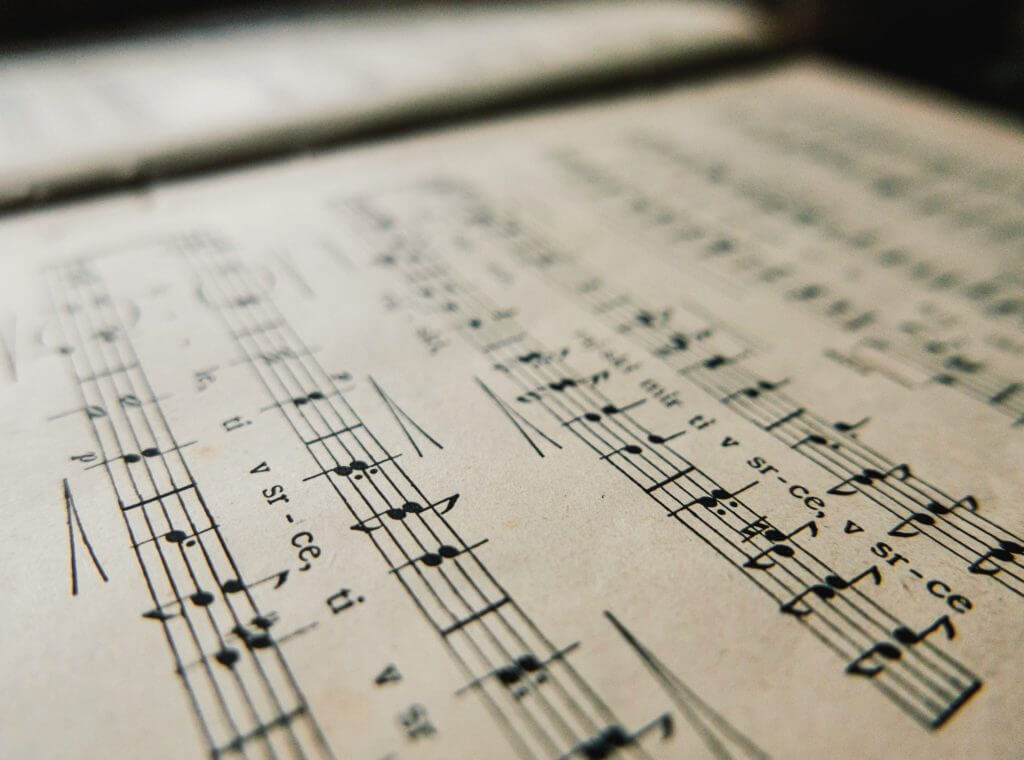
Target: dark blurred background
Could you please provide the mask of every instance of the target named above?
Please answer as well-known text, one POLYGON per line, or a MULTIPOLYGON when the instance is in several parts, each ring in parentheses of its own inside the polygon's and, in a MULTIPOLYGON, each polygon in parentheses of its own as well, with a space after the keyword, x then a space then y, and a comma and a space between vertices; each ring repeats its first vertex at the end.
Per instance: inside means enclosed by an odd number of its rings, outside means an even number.
MULTIPOLYGON (((996 108, 1020 118, 1024 115, 1024 0, 762 0, 754 2, 775 14, 780 27, 796 46, 925 83, 996 108)), ((280 14, 296 7, 295 3, 265 0, 0 0, 0 46, 7 51, 76 40, 125 35, 193 22, 210 15, 257 15, 268 10, 280 14)), ((344 8, 401 6, 401 1, 338 2, 316 4, 344 8)))

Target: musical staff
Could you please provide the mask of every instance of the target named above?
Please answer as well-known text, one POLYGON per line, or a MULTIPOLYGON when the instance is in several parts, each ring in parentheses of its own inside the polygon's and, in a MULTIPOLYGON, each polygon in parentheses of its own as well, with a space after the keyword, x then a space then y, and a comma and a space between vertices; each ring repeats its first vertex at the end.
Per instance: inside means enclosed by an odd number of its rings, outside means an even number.
POLYGON ((179 241, 179 252, 189 263, 205 291, 216 295, 208 300, 264 390, 317 467, 319 481, 329 487, 354 523, 350 526, 367 537, 394 577, 433 629, 508 738, 514 750, 521 756, 587 757, 598 744, 607 753, 618 748, 646 758, 641 741, 648 731, 626 732, 609 707, 487 568, 478 550, 484 542, 466 542, 448 516, 459 496, 440 499, 428 497, 396 454, 389 450, 267 295, 242 304, 241 295, 253 289, 253 276, 238 257, 222 246, 209 246, 195 236, 179 241), (511 663, 522 663, 524 656, 534 668, 530 679, 486 678, 511 663), (252 331, 250 324, 277 324, 273 330, 252 331), (298 397, 309 399, 305 404, 288 403, 298 397), (270 363, 262 358, 269 353, 279 358, 270 363))
MULTIPOLYGON (((505 239, 500 222, 483 229, 486 239, 563 290, 612 327, 677 373, 838 480, 836 496, 862 496, 900 521, 914 514, 917 533, 957 558, 966 571, 987 576, 1017 596, 1024 596, 1024 539, 982 514, 972 496, 954 496, 918 476, 906 463, 894 462, 864 443, 858 435, 863 424, 828 421, 789 395, 781 381, 768 382, 746 366, 755 352, 746 342, 719 327, 710 327, 703 318, 676 310, 678 319, 690 319, 689 333, 706 337, 688 342, 686 350, 667 353, 662 348, 680 332, 670 319, 655 321, 636 317, 647 312, 634 297, 604 283, 591 271, 565 253, 551 260, 547 244, 532 238, 526 225, 517 220, 515 242, 505 239), (995 557, 999 563, 984 562, 995 557), (614 301, 612 310, 604 307, 614 301)), ((461 184, 439 198, 448 205, 480 205, 486 201, 461 184)), ((492 210, 493 219, 501 216, 492 210)))
MULTIPOLYGON (((425 239, 417 241, 415 257, 399 255, 400 246, 383 234, 392 245, 392 268, 419 287, 431 277, 454 284, 461 294, 451 320, 458 333, 482 353, 511 387, 520 403, 536 405, 593 452, 598 461, 608 463, 665 513, 770 599, 779 610, 801 590, 842 577, 803 543, 819 533, 814 520, 785 531, 766 519, 738 496, 752 485, 730 490, 665 442, 651 443, 652 433, 635 418, 636 402, 618 403, 602 391, 600 381, 570 365, 564 352, 553 351, 535 339, 508 313, 472 287, 434 255, 425 239), (766 529, 752 534, 748 527, 752 521, 762 522, 766 529)), ((814 615, 791 616, 849 665, 875 646, 897 652, 884 667, 869 673, 856 670, 845 672, 860 675, 925 728, 938 728, 980 685, 977 677, 930 640, 914 647, 894 634, 908 627, 855 584, 848 593, 818 596, 813 602, 814 615)), ((351 223, 365 237, 369 248, 382 246, 382 233, 355 213, 351 223)), ((610 319, 629 302, 623 301, 603 313, 610 319)), ((752 400, 776 395, 775 388, 753 395, 752 400)), ((557 268, 549 254, 542 266, 547 272, 557 268)), ((755 381, 736 387, 757 387, 755 381)), ((729 394, 718 389, 717 399, 729 394)), ((720 371, 719 364, 705 372, 720 371)))
POLYGON ((183 450, 169 424, 99 270, 85 261, 49 269, 47 281, 64 342, 59 352, 66 358, 99 459, 120 513, 153 607, 142 616, 160 623, 181 682, 212 758, 230 755, 249 757, 254 750, 267 757, 333 757, 283 654, 270 634, 240 651, 227 645, 231 632, 248 619, 264 619, 255 599, 238 579, 243 576, 193 476, 183 450), (241 587, 228 590, 231 578, 241 587))
MULTIPOLYGON (((1006 377, 982 361, 960 355, 954 341, 938 340, 924 332, 902 333, 896 319, 857 305, 859 293, 853 292, 827 268, 815 266, 815 258, 802 254, 801 246, 782 244, 761 225, 774 214, 789 214, 804 234, 818 229, 820 236, 815 245, 843 254, 836 242, 846 243, 846 251, 878 248, 875 260, 888 278, 895 262, 911 259, 904 249, 883 244, 877 231, 842 230, 835 219, 822 220, 823 212, 809 199, 803 203, 784 198, 734 176, 726 156, 713 157, 650 132, 624 134, 620 146, 628 157, 622 164, 611 161, 596 151, 565 150, 552 152, 552 162, 574 191, 613 236, 621 233, 620 223, 689 276, 704 275, 726 290, 735 290, 737 274, 756 287, 774 287, 778 296, 805 309, 808 314, 856 335, 870 326, 872 337, 866 340, 927 372, 929 381, 963 394, 1012 419, 1015 429, 1024 423, 1024 398, 1013 390, 1020 380, 1006 377), (638 164, 660 176, 672 172, 663 181, 671 185, 655 199, 658 183, 645 173, 645 186, 641 189, 630 179, 638 164), (706 202, 711 193, 725 206, 745 209, 726 218, 717 213, 719 204, 706 202), (681 181, 678 172, 684 172, 687 180, 681 181), (831 280, 827 285, 816 278, 831 280)), ((907 268, 907 288, 946 288, 956 281, 949 273, 936 273, 926 260, 907 268), (918 271, 935 276, 927 283, 918 271)), ((985 279, 1018 291, 979 313, 989 319, 1020 312, 1020 287, 1011 283, 1012 277, 993 272, 985 279)), ((987 303, 975 296, 989 291, 975 287, 960 290, 972 302, 987 303)), ((761 125, 745 123, 749 136, 757 136, 761 125)), ((614 294, 604 293, 603 303, 618 303, 614 294)))

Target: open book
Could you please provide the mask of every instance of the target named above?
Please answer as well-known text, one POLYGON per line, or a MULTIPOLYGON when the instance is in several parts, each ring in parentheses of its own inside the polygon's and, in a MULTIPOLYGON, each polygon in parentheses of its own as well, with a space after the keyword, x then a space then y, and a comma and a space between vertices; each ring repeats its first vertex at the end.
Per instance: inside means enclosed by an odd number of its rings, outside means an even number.
MULTIPOLYGON (((821 60, 761 61, 665 86, 464 121, 297 154, 8 213, 0 222, 3 370, 0 393, 5 499, 3 755, 12 757, 513 758, 1014 757, 1020 755, 1024 522, 1017 499, 1024 483, 1024 137, 991 117, 821 60)), ((212 81, 261 47, 299 45, 241 89, 277 82, 300 104, 287 118, 257 102, 252 111, 221 103, 209 121, 179 121, 153 104, 152 123, 119 151, 104 128, 91 143, 66 133, 49 97, 50 148, 20 151, 9 197, 66 192, 119 166, 132 175, 190 161, 209 138, 219 151, 286 145, 288 133, 354 135, 354 128, 484 98, 509 102, 558 82, 615 78, 626 67, 664 70, 670 60, 771 48, 762 22, 718 5, 575 6, 434 18, 387 43, 393 54, 351 64, 326 41, 330 28, 294 24, 207 38, 225 57, 204 61, 212 81), (346 100, 297 64, 338 55, 339 81, 379 83, 346 100)), ((111 73, 160 69, 199 99, 168 49, 125 47, 111 73)), ((397 19, 342 27, 354 47, 405 26, 397 19)), ((20 82, 56 83, 51 63, 25 61, 20 82)))
POLYGON ((426 123, 472 110, 567 91, 766 48, 770 39, 765 19, 730 4, 653 2, 636 6, 605 1, 474 7, 443 7, 374 13, 309 11, 274 17, 212 22, 197 28, 111 44, 90 44, 14 56, 0 62, 0 207, 82 189, 100 188, 253 158, 308 149, 326 142, 397 127, 426 123))

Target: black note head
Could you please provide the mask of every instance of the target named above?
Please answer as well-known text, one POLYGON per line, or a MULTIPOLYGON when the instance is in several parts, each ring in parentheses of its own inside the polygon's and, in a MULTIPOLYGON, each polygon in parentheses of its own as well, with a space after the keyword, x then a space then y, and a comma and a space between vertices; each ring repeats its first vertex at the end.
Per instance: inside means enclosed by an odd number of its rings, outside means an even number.
MULTIPOLYGON (((901 655, 900 649, 891 643, 885 642, 876 645, 875 652, 886 659, 893 660, 899 659, 901 655)), ((894 630, 894 636, 899 639, 900 634, 897 634, 894 630)), ((916 637, 912 632, 910 632, 911 636, 916 637)), ((908 630, 904 628, 903 630, 908 630)), ((897 629, 898 631, 902 629, 897 629)))
POLYGON ((239 653, 235 649, 225 648, 215 653, 214 658, 221 664, 227 667, 231 667, 239 660, 239 653))
POLYGON ((1001 547, 990 550, 988 553, 989 556, 995 559, 1006 562, 1013 560, 1013 553, 1007 549, 1001 547))
POLYGON ((517 658, 517 664, 524 670, 530 672, 537 671, 544 666, 534 654, 526 654, 517 658))
MULTIPOLYGON (((823 585, 819 584, 811 587, 811 591, 819 598, 826 600, 835 597, 836 593, 835 588, 830 585, 823 585)), ((829 581, 827 577, 825 581, 829 581)))
POLYGON ((882 473, 877 470, 871 468, 867 468, 861 473, 853 477, 853 481, 865 485, 871 485, 874 480, 882 479, 884 477, 882 473))
POLYGON ((912 644, 917 642, 918 638, 914 632, 905 626, 900 626, 893 631, 894 638, 901 643, 906 644, 912 644))
POLYGON ((1011 554, 1020 554, 1024 553, 1024 546, 1016 542, 1007 540, 999 542, 1001 549, 1011 554))
POLYGON ((825 581, 831 588, 842 590, 848 587, 849 584, 842 577, 835 575, 829 575, 825 577, 825 581))
POLYGON ((506 685, 510 685, 516 683, 520 678, 522 674, 520 668, 515 665, 510 665, 497 669, 496 674, 501 682, 506 685))

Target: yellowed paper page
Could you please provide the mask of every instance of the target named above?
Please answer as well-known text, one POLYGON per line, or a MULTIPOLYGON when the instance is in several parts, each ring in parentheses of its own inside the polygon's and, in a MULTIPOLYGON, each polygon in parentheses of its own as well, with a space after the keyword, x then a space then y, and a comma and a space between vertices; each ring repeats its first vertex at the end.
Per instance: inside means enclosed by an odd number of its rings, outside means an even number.
POLYGON ((9 757, 664 758, 1014 757, 1020 755, 1024 525, 1022 518, 1021 136, 995 123, 811 61, 754 76, 311 158, 12 219, 0 225, 8 364, 2 393, 5 545, 2 754, 9 757))

